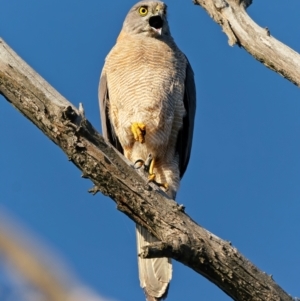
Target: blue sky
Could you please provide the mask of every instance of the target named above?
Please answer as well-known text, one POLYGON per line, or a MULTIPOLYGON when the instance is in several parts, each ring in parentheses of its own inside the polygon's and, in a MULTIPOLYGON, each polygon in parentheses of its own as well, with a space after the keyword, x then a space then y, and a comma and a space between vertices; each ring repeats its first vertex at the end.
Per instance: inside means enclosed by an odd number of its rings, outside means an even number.
MULTIPOLYGON (((300 258, 300 187, 299 183, 300 173, 300 112, 299 89, 255 60, 241 48, 228 46, 227 39, 220 27, 211 20, 201 7, 193 5, 190 0, 168 1, 171 31, 178 45, 188 57, 195 72, 197 91, 197 110, 192 157, 177 198, 178 203, 185 204, 187 213, 202 226, 224 239, 229 240, 251 261, 267 274, 272 274, 275 281, 292 296, 300 296, 299 274, 300 258)), ((91 196, 86 191, 92 186, 91 182, 80 178, 80 171, 68 161, 65 154, 0 96, 1 154, 0 159, 0 204, 59 253, 82 280, 100 294, 118 301, 144 300, 143 293, 138 284, 134 223, 118 211, 113 201, 101 195, 91 196)), ((136 2, 129 0, 104 1, 30 0, 25 1, 3 0, 0 13, 0 35, 21 57, 73 104, 83 102, 87 118, 100 130, 97 91, 100 72, 106 55, 114 44, 127 11, 136 2)), ((298 0, 255 1, 247 12, 260 26, 270 28, 271 34, 297 51, 300 49, 299 18, 300 4, 298 0)), ((231 299, 207 280, 175 261, 173 279, 169 293, 168 301, 189 300, 225 301, 231 299)))

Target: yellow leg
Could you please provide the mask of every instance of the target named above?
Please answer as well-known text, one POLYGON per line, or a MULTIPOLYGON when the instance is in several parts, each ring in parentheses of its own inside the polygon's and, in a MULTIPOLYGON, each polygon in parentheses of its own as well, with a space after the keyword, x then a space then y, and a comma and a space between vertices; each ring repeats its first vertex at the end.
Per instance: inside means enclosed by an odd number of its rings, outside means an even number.
POLYGON ((150 165, 149 169, 149 173, 148 180, 150 181, 154 181, 155 179, 154 168, 155 158, 153 158, 150 165))
POLYGON ((166 188, 164 189, 167 190, 168 190, 169 187, 167 183, 159 183, 155 181, 155 178, 156 176, 154 172, 155 158, 153 158, 150 165, 149 169, 149 173, 148 180, 150 182, 155 182, 158 186, 166 188))
POLYGON ((136 122, 131 124, 131 130, 133 134, 135 140, 141 142, 139 143, 143 143, 145 142, 146 128, 145 124, 136 122))

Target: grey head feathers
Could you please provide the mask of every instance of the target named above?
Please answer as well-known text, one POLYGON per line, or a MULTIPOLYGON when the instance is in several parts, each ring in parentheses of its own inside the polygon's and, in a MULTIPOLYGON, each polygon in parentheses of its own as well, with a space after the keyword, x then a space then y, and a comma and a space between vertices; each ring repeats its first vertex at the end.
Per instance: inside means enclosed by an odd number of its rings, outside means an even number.
POLYGON ((159 38, 165 36, 170 36, 170 32, 168 23, 167 18, 167 5, 161 1, 145 0, 139 2, 132 7, 128 13, 123 24, 123 28, 122 30, 131 34, 135 34, 142 35, 150 37, 159 38))

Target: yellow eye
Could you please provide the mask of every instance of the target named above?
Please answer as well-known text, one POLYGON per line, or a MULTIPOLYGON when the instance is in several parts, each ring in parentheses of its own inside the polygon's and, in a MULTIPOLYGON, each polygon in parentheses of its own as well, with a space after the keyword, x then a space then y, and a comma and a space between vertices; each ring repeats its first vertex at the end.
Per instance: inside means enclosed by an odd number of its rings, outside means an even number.
POLYGON ((143 6, 139 8, 139 14, 142 16, 146 16, 148 12, 148 11, 147 7, 143 6))

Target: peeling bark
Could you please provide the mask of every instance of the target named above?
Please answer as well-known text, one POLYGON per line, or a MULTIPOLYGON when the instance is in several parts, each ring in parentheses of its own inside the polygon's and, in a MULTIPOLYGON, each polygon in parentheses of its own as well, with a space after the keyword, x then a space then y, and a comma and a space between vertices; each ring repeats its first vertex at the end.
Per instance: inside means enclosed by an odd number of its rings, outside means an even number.
POLYGON ((300 55, 295 51, 273 37, 269 29, 258 26, 249 16, 246 12, 246 8, 253 2, 250 0, 193 0, 194 3, 203 7, 212 18, 216 22, 221 26, 225 34, 227 35, 229 44, 232 46, 236 44, 241 47, 242 47, 248 52, 257 60, 264 64, 268 68, 276 72, 299 87, 300 87, 300 55))
POLYGON ((191 268, 211 281, 235 300, 266 300, 294 300, 276 284, 271 277, 262 272, 244 257, 229 243, 219 238, 195 223, 188 215, 184 213, 184 208, 169 198, 153 184, 147 184, 147 178, 139 172, 96 131, 84 116, 84 111, 81 105, 79 110, 63 97, 13 52, 4 41, 0 39, 0 92, 7 100, 65 152, 69 159, 83 172, 82 177, 90 179, 95 185, 90 192, 95 194, 99 191, 113 199, 116 203, 118 209, 124 213, 135 222, 146 228, 162 242, 146 247, 141 256, 146 258, 166 256, 171 257, 191 268))

